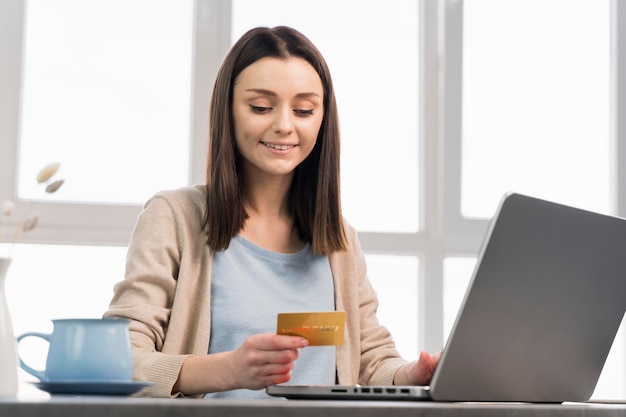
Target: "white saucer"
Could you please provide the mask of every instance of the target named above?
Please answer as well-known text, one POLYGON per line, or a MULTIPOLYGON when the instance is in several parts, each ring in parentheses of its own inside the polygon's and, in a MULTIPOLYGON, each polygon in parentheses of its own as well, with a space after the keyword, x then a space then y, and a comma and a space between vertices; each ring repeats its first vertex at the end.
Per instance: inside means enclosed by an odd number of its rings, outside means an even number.
POLYGON ((150 382, 140 381, 104 381, 50 381, 32 382, 36 387, 51 394, 93 395, 129 395, 154 384, 150 382))

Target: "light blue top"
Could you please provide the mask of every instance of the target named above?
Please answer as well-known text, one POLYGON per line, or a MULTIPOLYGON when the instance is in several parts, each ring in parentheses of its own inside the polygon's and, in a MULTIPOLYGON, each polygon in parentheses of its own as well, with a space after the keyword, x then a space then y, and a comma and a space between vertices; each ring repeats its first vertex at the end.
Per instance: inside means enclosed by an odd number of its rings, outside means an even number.
MULTIPOLYGON (((273 252, 260 247, 240 236, 232 238, 228 250, 215 253, 211 282, 211 332, 209 354, 237 349, 250 335, 276 331, 277 314, 289 312, 334 311, 334 287, 328 257, 313 254, 309 245, 297 253, 287 254, 273 252)), ((302 349, 293 371, 289 384, 335 384, 335 347, 309 347, 302 349)), ((235 390, 225 392, 206 394, 206 398, 269 398, 264 390, 235 390)))

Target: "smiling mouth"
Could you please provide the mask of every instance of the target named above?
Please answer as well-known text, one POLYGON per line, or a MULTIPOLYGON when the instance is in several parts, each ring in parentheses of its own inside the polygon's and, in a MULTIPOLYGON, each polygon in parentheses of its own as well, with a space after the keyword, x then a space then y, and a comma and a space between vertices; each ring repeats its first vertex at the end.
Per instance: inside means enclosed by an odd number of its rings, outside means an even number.
POLYGON ((283 145, 278 144, 274 144, 262 142, 264 146, 274 149, 279 150, 287 150, 291 149, 295 147, 295 145, 287 145, 283 144, 283 145))

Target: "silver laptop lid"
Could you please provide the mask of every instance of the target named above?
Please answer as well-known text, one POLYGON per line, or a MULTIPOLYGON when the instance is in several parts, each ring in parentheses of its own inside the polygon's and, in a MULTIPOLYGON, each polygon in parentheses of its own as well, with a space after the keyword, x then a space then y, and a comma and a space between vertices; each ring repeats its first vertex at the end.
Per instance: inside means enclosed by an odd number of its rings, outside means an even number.
POLYGON ((517 194, 511 194, 504 197, 486 235, 471 282, 431 384, 431 395, 434 400, 451 401, 518 401, 543 402, 584 401, 592 395, 626 308, 626 220, 594 213, 517 194))

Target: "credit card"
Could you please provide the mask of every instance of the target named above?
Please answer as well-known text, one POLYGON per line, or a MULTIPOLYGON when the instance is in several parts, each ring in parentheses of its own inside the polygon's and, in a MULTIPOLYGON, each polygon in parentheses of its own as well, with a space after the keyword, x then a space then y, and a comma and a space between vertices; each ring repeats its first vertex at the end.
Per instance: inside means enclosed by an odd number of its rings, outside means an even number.
POLYGON ((307 339, 310 346, 339 346, 343 344, 344 338, 345 319, 346 313, 343 311, 334 311, 330 312, 278 313, 277 326, 277 334, 284 335, 294 335, 303 337, 307 339))

